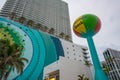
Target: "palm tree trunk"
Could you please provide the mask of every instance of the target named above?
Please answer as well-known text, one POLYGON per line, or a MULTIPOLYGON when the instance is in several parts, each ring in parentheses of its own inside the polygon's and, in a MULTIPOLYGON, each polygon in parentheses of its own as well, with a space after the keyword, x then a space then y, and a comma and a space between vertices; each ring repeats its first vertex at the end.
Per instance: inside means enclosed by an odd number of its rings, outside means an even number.
POLYGON ((12 68, 10 68, 8 72, 5 74, 4 79, 5 80, 7 80, 8 77, 12 68))
POLYGON ((1 73, 0 80, 2 80, 2 79, 4 76, 4 69, 2 69, 1 73))
POLYGON ((0 80, 2 80, 2 75, 0 75, 0 80))

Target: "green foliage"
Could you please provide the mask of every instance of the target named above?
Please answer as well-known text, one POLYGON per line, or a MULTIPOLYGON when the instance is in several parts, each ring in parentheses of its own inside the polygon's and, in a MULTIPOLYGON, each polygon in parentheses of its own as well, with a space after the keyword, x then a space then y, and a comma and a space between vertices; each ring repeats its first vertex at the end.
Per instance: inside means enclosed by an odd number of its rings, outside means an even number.
POLYGON ((110 70, 110 68, 106 65, 108 64, 102 63, 102 67, 104 72, 108 75, 108 74, 110 70))
POLYGON ((15 19, 17 15, 15 14, 17 13, 12 12, 9 14, 10 19, 13 20, 14 20, 14 17, 15 19))
POLYGON ((38 23, 35 25, 35 28, 40 29, 42 29, 42 24, 38 23))
POLYGON ((85 61, 85 65, 88 67, 90 67, 92 64, 91 65, 90 61, 85 61))
POLYGON ((62 32, 59 34, 60 39, 61 38, 63 38, 65 34, 62 32))
MULTIPOLYGON (((0 23, 0 32, 3 36, 4 34, 4 37, 10 40, 13 40, 11 41, 21 46, 25 45, 24 44, 24 42, 22 40, 22 36, 9 25, 5 25, 2 23, 0 23)), ((2 37, 0 36, 0 38, 4 38, 2 37)))
POLYGON ((103 71, 107 74, 109 73, 110 69, 108 66, 104 66, 106 67, 103 67, 103 71))
POLYGON ((26 20, 27 19, 23 16, 22 16, 17 20, 21 23, 24 24, 24 23, 26 20))
POLYGON ((28 20, 27 22, 27 26, 33 27, 34 23, 34 21, 32 20, 28 20))
POLYGON ((85 75, 83 73, 82 75, 78 75, 79 79, 78 77, 78 80, 89 80, 89 78, 85 77, 85 75))
POLYGON ((65 40, 69 40, 70 38, 70 36, 69 35, 65 35, 65 40))
POLYGON ((55 33, 55 29, 54 28, 50 28, 48 33, 53 34, 55 33))
POLYGON ((27 62, 29 61, 25 58, 21 57, 22 52, 23 48, 22 47, 18 47, 20 46, 16 44, 12 44, 12 46, 8 40, 4 40, 0 39, 0 80, 3 80, 1 79, 6 80, 12 70, 14 71, 14 69, 16 69, 18 74, 19 72, 21 74, 23 72, 24 66, 24 61, 27 62))

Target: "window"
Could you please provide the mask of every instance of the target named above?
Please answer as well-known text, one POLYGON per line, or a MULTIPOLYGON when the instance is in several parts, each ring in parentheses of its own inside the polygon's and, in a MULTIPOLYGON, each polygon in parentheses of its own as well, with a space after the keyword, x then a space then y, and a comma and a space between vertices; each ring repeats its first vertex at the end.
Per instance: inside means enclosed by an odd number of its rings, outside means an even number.
POLYGON ((83 60, 78 60, 81 61, 83 60))
POLYGON ((69 52, 66 53, 69 54, 69 52))
POLYGON ((75 52, 74 55, 76 55, 75 52))
POLYGON ((75 49, 72 50, 75 51, 75 49))
POLYGON ((59 80, 59 70, 55 71, 54 71, 47 74, 47 78, 46 76, 44 80, 59 80))
POLYGON ((74 45, 71 46, 74 47, 74 45))
POLYGON ((83 51, 86 51, 88 49, 82 48, 83 51))
POLYGON ((57 80, 53 77, 51 78, 49 79, 51 80, 57 80))
POLYGON ((69 59, 69 55, 67 58, 69 59))

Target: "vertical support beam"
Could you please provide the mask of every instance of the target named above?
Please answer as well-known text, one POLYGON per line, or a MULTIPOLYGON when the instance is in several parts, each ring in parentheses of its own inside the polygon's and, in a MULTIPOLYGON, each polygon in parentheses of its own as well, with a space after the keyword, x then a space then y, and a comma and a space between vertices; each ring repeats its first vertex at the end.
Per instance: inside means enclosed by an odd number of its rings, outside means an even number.
POLYGON ((108 80, 108 78, 105 73, 102 69, 102 67, 101 67, 99 59, 97 53, 93 40, 91 36, 88 36, 87 39, 90 51, 92 59, 92 60, 94 67, 95 72, 94 76, 94 80, 108 80))

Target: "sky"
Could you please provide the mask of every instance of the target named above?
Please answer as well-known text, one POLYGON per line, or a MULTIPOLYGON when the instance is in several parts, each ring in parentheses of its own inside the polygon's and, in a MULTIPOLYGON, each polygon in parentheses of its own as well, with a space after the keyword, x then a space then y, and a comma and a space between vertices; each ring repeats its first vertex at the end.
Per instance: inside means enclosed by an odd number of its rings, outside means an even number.
MULTIPOLYGON (((101 21, 102 25, 100 31, 94 36, 93 37, 97 52, 98 52, 99 57, 101 61, 104 60, 103 55, 104 50, 108 48, 110 48, 115 49, 120 51, 120 24, 119 26, 120 20, 120 8, 119 6, 120 0, 62 0, 68 3, 70 19, 71 27, 73 42, 74 43, 80 45, 88 46, 86 39, 76 36, 73 32, 72 27, 74 22, 76 18, 84 14, 93 14, 99 17, 101 21)), ((1 8, 6 0, 0 0, 0 10, 1 8)))
MULTIPOLYGON (((94 42, 99 56, 100 60, 104 60, 103 57, 103 53, 105 49, 110 48, 115 49, 120 51, 120 23, 119 25, 120 21, 120 8, 119 6, 120 0, 62 0, 68 3, 69 9, 70 18, 71 26, 71 31, 72 29, 72 27, 74 22, 76 18, 84 14, 93 14, 99 17, 101 21, 102 25, 100 30, 97 34, 93 36, 94 42)), ((77 44, 82 45, 88 46, 87 43, 86 39, 76 36, 73 32, 73 30, 72 32, 73 42, 77 44)))

